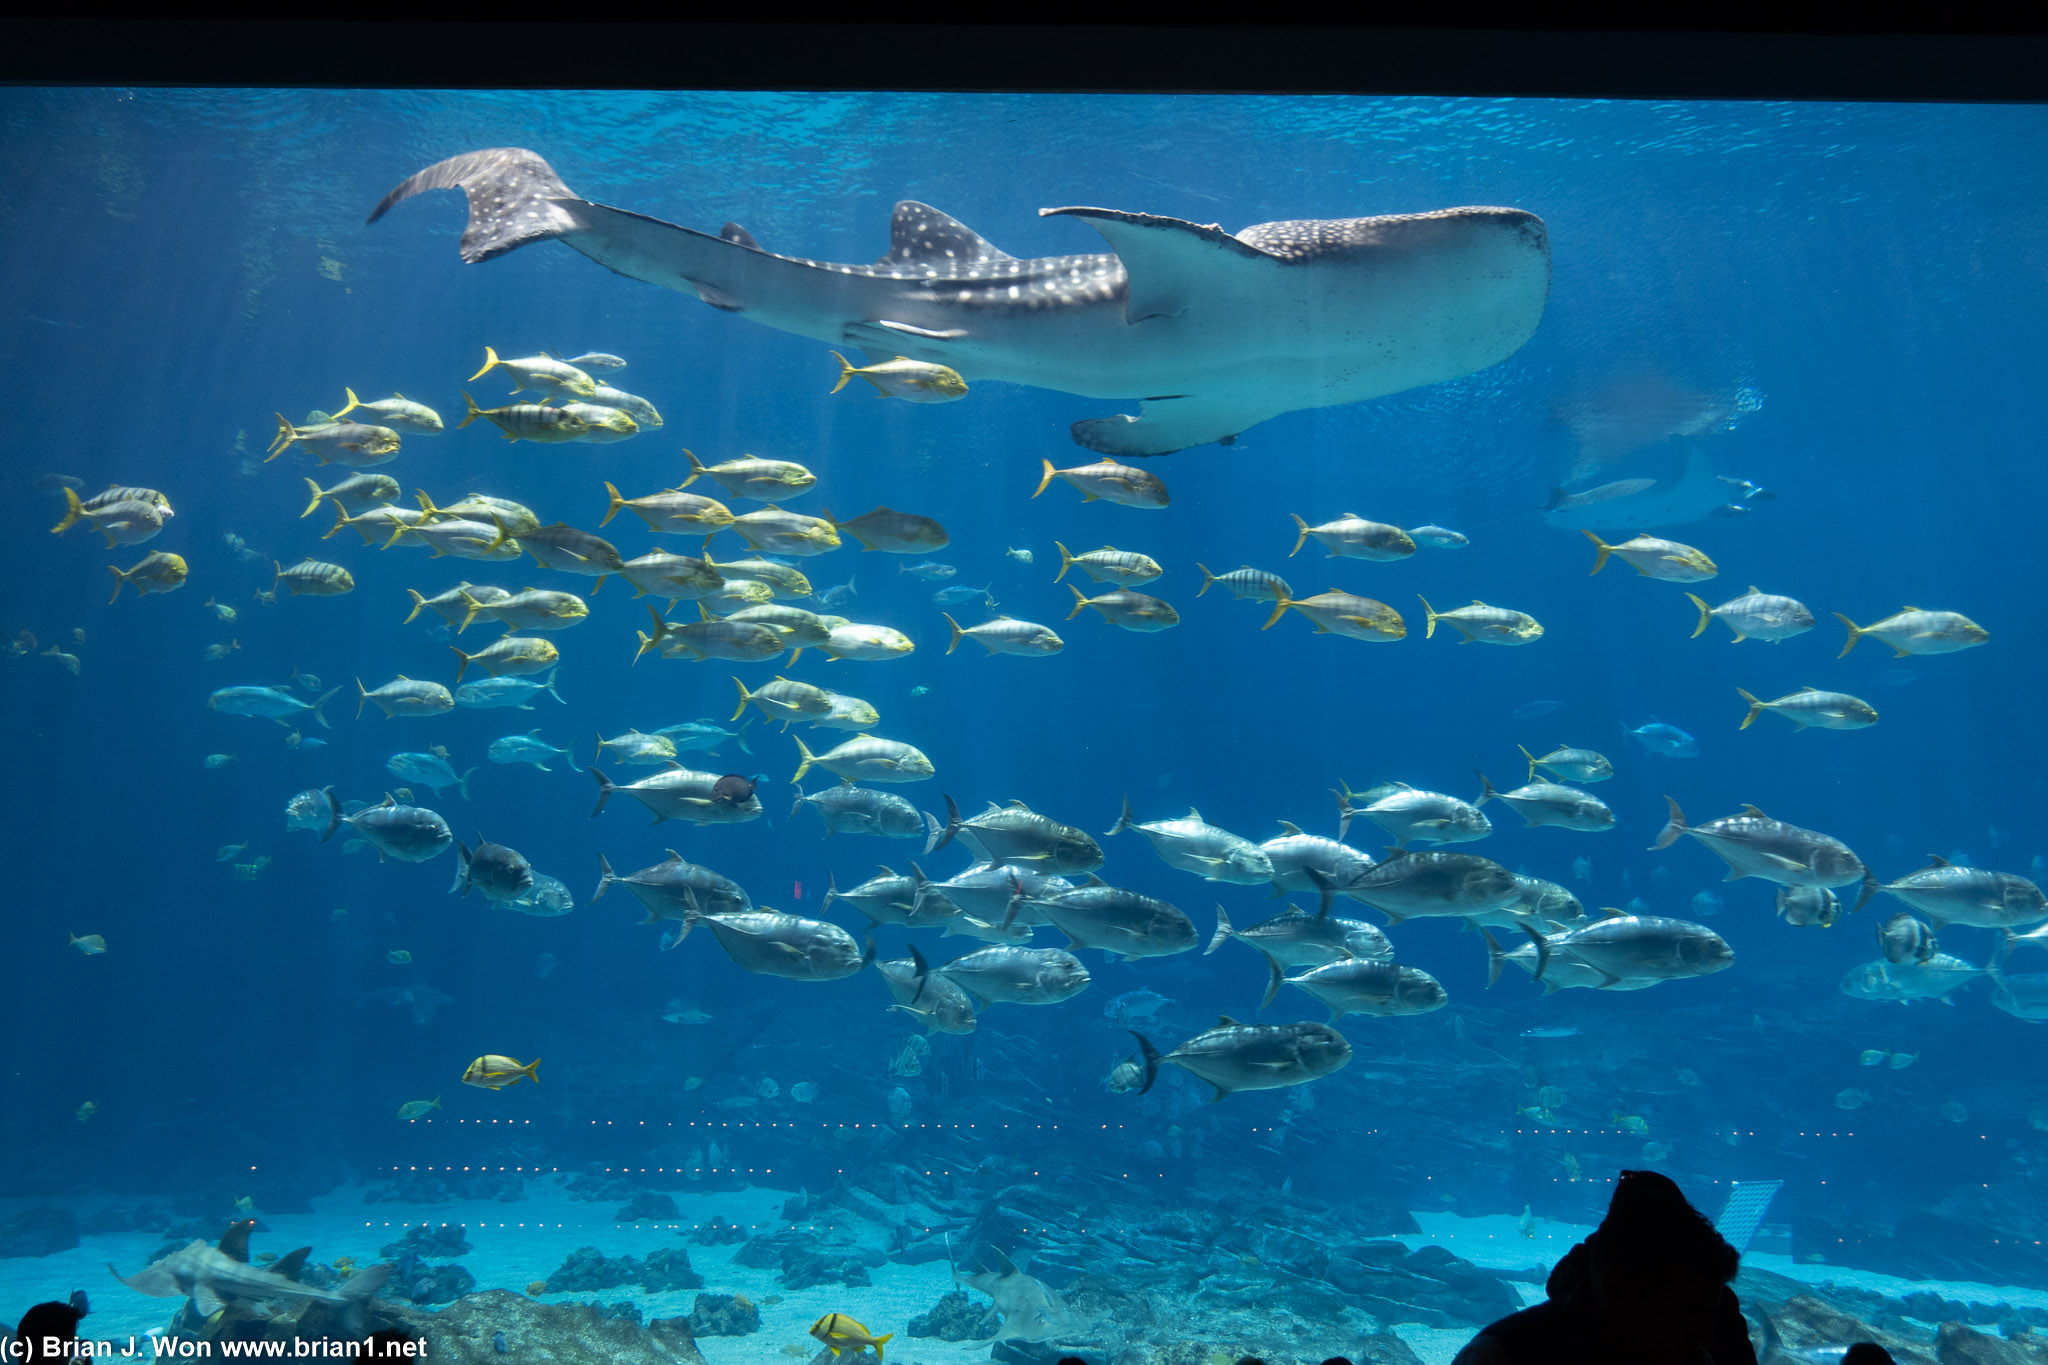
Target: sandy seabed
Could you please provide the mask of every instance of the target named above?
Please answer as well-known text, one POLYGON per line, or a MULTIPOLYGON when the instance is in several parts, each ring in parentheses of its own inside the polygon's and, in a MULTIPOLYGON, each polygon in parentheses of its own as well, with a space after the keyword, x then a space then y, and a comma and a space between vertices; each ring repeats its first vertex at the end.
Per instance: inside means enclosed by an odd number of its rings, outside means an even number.
MULTIPOLYGON (((376 1261, 378 1249, 418 1224, 463 1224, 474 1250, 454 1259, 476 1278, 478 1287, 519 1290, 549 1276, 578 1248, 590 1246, 611 1257, 685 1246, 704 1288, 651 1294, 631 1285, 608 1291, 544 1296, 549 1301, 633 1302, 647 1318, 687 1316, 698 1292, 745 1293, 761 1308, 762 1330, 746 1337, 703 1337, 697 1344, 710 1365, 811 1358, 817 1346, 806 1330, 823 1313, 845 1312, 876 1332, 897 1331, 887 1356, 900 1365, 960 1365, 989 1359, 988 1346, 908 1337, 901 1327, 954 1288, 945 1262, 913 1266, 891 1263, 872 1269, 873 1285, 785 1290, 774 1271, 734 1265, 738 1244, 708 1248, 683 1241, 681 1232, 716 1215, 751 1232, 780 1228, 785 1192, 767 1189, 679 1195, 686 1220, 620 1223, 609 1217, 617 1203, 573 1200, 551 1182, 535 1181, 520 1202, 459 1201, 430 1205, 364 1203, 365 1185, 346 1186, 314 1200, 311 1214, 262 1215, 268 1230, 251 1239, 253 1251, 282 1252, 309 1243, 317 1261, 348 1255, 365 1265, 376 1261)), ((118 1343, 162 1330, 177 1307, 173 1301, 146 1297, 114 1281, 106 1266, 133 1275, 165 1241, 157 1232, 124 1232, 87 1236, 77 1248, 44 1257, 0 1260, 0 1316, 12 1321, 31 1303, 85 1289, 93 1305, 82 1335, 118 1343)), ((1412 1248, 1437 1243, 1479 1266, 1499 1270, 1547 1269, 1592 1228, 1539 1219, 1528 1237, 1515 1213, 1469 1218, 1440 1213, 1416 1213, 1422 1232, 1401 1238, 1412 1248)), ((1954 1300, 2048 1308, 2048 1291, 1958 1282, 1917 1281, 1760 1253, 1747 1256, 1744 1263, 1816 1286, 1854 1287, 1894 1296, 1926 1290, 1954 1300)), ((1470 1333, 1397 1323, 1393 1328, 1428 1365, 1447 1365, 1470 1333)), ((1519 1285, 1526 1300, 1541 1297, 1540 1285, 1519 1285)), ((12 1214, 30 1201, 10 1201, 0 1214, 12 1214)))

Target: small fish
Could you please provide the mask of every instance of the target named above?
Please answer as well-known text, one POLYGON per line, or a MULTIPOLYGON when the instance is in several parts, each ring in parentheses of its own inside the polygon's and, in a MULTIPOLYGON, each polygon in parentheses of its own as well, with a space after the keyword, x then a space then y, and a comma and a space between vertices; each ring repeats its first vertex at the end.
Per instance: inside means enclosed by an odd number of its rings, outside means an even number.
POLYGON ((926 561, 917 564, 899 565, 898 572, 929 581, 943 580, 954 577, 958 572, 957 566, 933 561, 926 561))
POLYGON ((219 661, 225 659, 241 648, 237 639, 224 644, 219 643, 208 645, 203 652, 203 657, 208 661, 219 661))
POLYGON ((1006 557, 1021 563, 1028 565, 1034 562, 1033 552, 1029 548, 1006 547, 1005 553, 1006 557))
POLYGON ((238 613, 236 609, 215 599, 210 597, 204 605, 213 612, 223 622, 232 624, 238 619, 238 613))
POLYGON ((1237 570, 1217 575, 1198 562, 1197 566, 1204 580, 1196 595, 1200 598, 1210 587, 1220 584, 1229 590, 1235 600, 1279 601, 1291 598, 1291 588, 1279 575, 1244 565, 1237 570))
POLYGON ((1587 855, 1578 855, 1573 862, 1573 875, 1576 880, 1590 880, 1593 866, 1592 859, 1587 855))
POLYGON ((1580 1036, 1582 1030, 1575 1026, 1555 1026, 1542 1026, 1522 1031, 1519 1036, 1527 1038, 1548 1039, 1557 1039, 1580 1036))
POLYGON ((85 955, 98 955, 106 952, 107 944, 103 936, 98 934, 90 934, 85 936, 69 935, 69 944, 85 955))
POLYGON ((618 369, 627 367, 627 361, 612 353, 592 352, 569 358, 562 363, 587 371, 593 369, 618 369))
POLYGON ((991 593, 992 583, 978 588, 966 585, 954 585, 943 588, 934 593, 932 600, 936 605, 947 606, 959 604, 980 598, 985 607, 992 609, 999 605, 991 593))
POLYGON ((413 956, 408 950, 400 949, 394 949, 387 952, 386 961, 395 965, 407 965, 413 961, 413 956))
POLYGON ((1554 712, 1563 705, 1563 701, 1551 699, 1536 699, 1519 706, 1511 714, 1514 719, 1531 719, 1554 712))
POLYGON ((539 1057, 532 1063, 523 1064, 506 1055, 486 1054, 475 1059, 466 1069, 461 1079, 463 1083, 482 1088, 499 1089, 525 1079, 538 1083, 537 1069, 540 1063, 539 1057))
POLYGON ((402 1104, 395 1115, 399 1121, 411 1121, 419 1119, 431 1112, 442 1108, 439 1096, 430 1101, 411 1101, 402 1104))
POLYGON ((60 663, 74 676, 79 676, 81 672, 81 662, 78 656, 60 650, 53 646, 42 651, 42 656, 54 658, 60 663))
POLYGON ((883 397, 897 397, 919 403, 944 403, 964 397, 968 391, 968 384, 957 372, 945 366, 898 356, 886 362, 857 367, 837 352, 833 352, 841 367, 839 379, 830 392, 836 394, 856 376, 867 379, 883 397))
POLYGON ((216 753, 205 756, 204 765, 207 769, 217 769, 225 767, 237 761, 239 755, 230 753, 216 753))
POLYGON ((1526 747, 1519 746, 1528 761, 1530 781, 1534 780, 1537 768, 1546 768, 1555 775, 1575 781, 1588 783, 1608 780, 1615 773, 1611 761, 1596 751, 1560 745, 1541 757, 1533 755, 1526 747))
POLYGON ((1640 1115, 1624 1115, 1617 1111, 1611 1111, 1609 1121, 1622 1132, 1635 1136, 1647 1136, 1649 1132, 1649 1124, 1640 1115))
POLYGON ((89 1121, 98 1112, 98 1107, 95 1102, 89 1100, 82 1103, 75 1112, 75 1120, 81 1124, 89 1121))
POLYGON ((1430 524, 1408 529, 1407 534, 1417 545, 1445 549, 1463 548, 1470 545, 1468 536, 1446 528, 1430 524))
POLYGON ((1889 1061, 1890 1069, 1901 1070, 1911 1066, 1920 1054, 1899 1052, 1891 1055, 1889 1061))
POLYGON ((858 595, 855 579, 850 577, 847 582, 815 590, 809 595, 815 606, 829 610, 844 604, 851 598, 858 595))
POLYGON ((246 851, 249 844, 245 843, 223 845, 216 851, 216 861, 221 862, 229 861, 239 856, 246 851))
POLYGON ((1860 1065, 1867 1067, 1880 1065, 1888 1061, 1890 1054, 1882 1049, 1866 1049, 1859 1056, 1860 1065))
POLYGON ((1850 1088, 1838 1092, 1834 1099, 1835 1107, 1847 1111, 1859 1109, 1869 1101, 1871 1095, 1867 1091, 1850 1088))
POLYGON ((664 1021, 682 1025, 695 1025, 708 1022, 714 1017, 703 1010, 685 1005, 681 999, 677 998, 671 1001, 662 1017, 664 1021))
POLYGON ((1112 1068, 1105 1081, 1106 1086, 1112 1093, 1126 1093, 1142 1088, 1144 1081, 1144 1071, 1140 1062, 1135 1059, 1126 1059, 1112 1068))
POLYGON ((846 1315, 839 1313, 828 1313, 811 1326, 810 1334, 830 1348, 835 1358, 843 1355, 858 1356, 872 1345, 879 1365, 883 1358, 883 1345, 893 1337, 894 1333, 887 1333, 877 1337, 870 1334, 868 1329, 846 1315))
POLYGON ((1651 753, 1666 757, 1679 758, 1697 757, 1699 750, 1697 739, 1678 727, 1657 721, 1653 721, 1634 729, 1623 726, 1623 731, 1637 739, 1651 753))
POLYGON ((1923 921, 1904 911, 1899 911, 1878 927, 1877 936, 1882 953, 1887 960, 1894 963, 1914 962, 1923 963, 1931 960, 1939 950, 1935 932, 1923 921))

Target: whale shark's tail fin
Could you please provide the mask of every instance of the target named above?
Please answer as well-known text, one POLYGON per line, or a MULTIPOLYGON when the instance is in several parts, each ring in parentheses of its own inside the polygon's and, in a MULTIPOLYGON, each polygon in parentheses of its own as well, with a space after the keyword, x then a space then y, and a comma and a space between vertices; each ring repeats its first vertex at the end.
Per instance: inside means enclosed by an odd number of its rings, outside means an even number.
POLYGON ((518 148, 496 148, 464 154, 444 160, 413 175, 390 192, 366 220, 373 224, 396 204, 428 190, 461 188, 468 195, 469 219, 460 243, 460 258, 471 264, 487 261, 529 243, 557 237, 579 226, 576 220, 558 201, 578 199, 542 157, 532 151, 518 148))

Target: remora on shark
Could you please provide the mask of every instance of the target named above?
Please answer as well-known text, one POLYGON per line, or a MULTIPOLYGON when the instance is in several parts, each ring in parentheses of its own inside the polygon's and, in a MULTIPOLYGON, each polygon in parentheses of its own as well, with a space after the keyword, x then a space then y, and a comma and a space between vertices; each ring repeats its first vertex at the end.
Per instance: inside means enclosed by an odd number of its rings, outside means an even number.
POLYGON ((368 218, 373 224, 397 203, 430 189, 462 188, 470 208, 459 254, 475 264, 538 240, 557 239, 618 273, 683 293, 784 331, 866 351, 872 361, 901 356, 950 366, 970 381, 1012 382, 1094 398, 1142 401, 1142 411, 1074 422, 1074 441, 1110 456, 1156 455, 1221 440, 1289 411, 1353 403, 1468 375, 1509 358, 1532 336, 1544 310, 1551 272, 1544 221, 1521 209, 1479 206, 1362 218, 1266 222, 1235 233, 1170 217, 1086 207, 1041 209, 1041 215, 1083 218, 1101 233, 1114 253, 1017 259, 1001 251, 960 222, 920 202, 900 201, 892 214, 890 251, 872 265, 839 264, 770 253, 735 223, 716 236, 581 199, 531 150, 499 147, 455 156, 422 170, 391 191, 368 218))

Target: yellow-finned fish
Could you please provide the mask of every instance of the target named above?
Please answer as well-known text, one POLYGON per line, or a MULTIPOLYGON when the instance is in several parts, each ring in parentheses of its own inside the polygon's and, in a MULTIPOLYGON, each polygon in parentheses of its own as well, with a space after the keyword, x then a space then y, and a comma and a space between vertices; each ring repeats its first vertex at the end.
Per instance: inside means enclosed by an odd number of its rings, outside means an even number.
POLYGON ((1298 611, 1316 623, 1318 633, 1334 633, 1372 642, 1398 641, 1406 637, 1406 627, 1399 613, 1385 603, 1333 589, 1299 601, 1283 595, 1276 599, 1274 609, 1262 629, 1270 629, 1290 609, 1298 611))
POLYGON ((1438 622, 1448 624, 1465 636, 1461 643, 1478 643, 1513 646, 1529 643, 1542 637, 1545 629, 1534 618, 1521 611, 1492 606, 1476 599, 1470 605, 1447 612, 1438 612, 1418 593, 1426 614, 1425 639, 1432 638, 1438 622))
POLYGON ((1793 722, 1798 729, 1813 727, 1841 730, 1858 729, 1877 723, 1878 712, 1866 702, 1848 694, 1807 687, 1771 701, 1763 701, 1741 688, 1736 689, 1750 707, 1738 729, 1747 729, 1765 710, 1774 710, 1793 722))
POLYGON ((591 424, 578 414, 543 404, 514 404, 495 409, 482 409, 465 390, 463 394, 467 408, 465 417, 457 426, 458 431, 482 416, 498 427, 508 441, 517 441, 523 439, 540 443, 560 443, 582 439, 591 429, 591 424))
POLYGON ((274 561, 275 575, 272 592, 280 586, 288 587, 290 595, 334 596, 352 592, 355 585, 352 575, 342 566, 307 558, 288 568, 274 561))
POLYGON ((346 404, 332 415, 332 420, 340 422, 350 413, 359 409, 371 415, 379 425, 404 432, 420 434, 439 434, 445 429, 442 420, 434 410, 394 392, 392 397, 365 403, 353 391, 345 387, 346 404))
POLYGON ((1846 656, 1864 635, 1874 636, 1892 647, 1896 658, 1911 654, 1934 654, 1954 652, 1985 643, 1990 639, 1988 631, 1967 617, 1955 612, 1922 609, 1910 605, 1869 627, 1860 627, 1841 613, 1834 614, 1848 629, 1848 637, 1839 657, 1846 656))
POLYGON ((1610 555, 1618 557, 1637 569, 1640 575, 1675 582, 1698 582, 1717 576, 1718 568, 1706 554, 1691 546, 1642 534, 1617 544, 1609 544, 1590 531, 1581 531, 1596 547, 1596 562, 1590 573, 1598 574, 1610 555))
POLYGON ((115 589, 109 599, 110 603, 118 598, 124 586, 133 582, 139 595, 173 592, 187 581, 188 571, 187 563, 181 556, 166 552, 152 552, 130 569, 124 571, 116 566, 108 566, 116 579, 115 589))
POLYGON ((584 371, 571 364, 546 355, 506 360, 499 357, 493 348, 486 346, 486 364, 467 381, 474 382, 494 368, 503 368, 515 381, 514 393, 527 390, 540 391, 566 399, 591 399, 596 395, 597 383, 584 371))
POLYGON ((383 426, 350 422, 332 422, 301 427, 294 425, 280 413, 277 417, 278 433, 266 458, 266 464, 295 444, 313 452, 320 464, 337 463, 356 468, 371 467, 396 459, 402 440, 397 431, 383 426))
POLYGON ((1105 500, 1121 505, 1144 508, 1164 508, 1170 504, 1170 497, 1163 480, 1149 471, 1118 463, 1106 456, 1091 464, 1062 470, 1055 468, 1049 459, 1042 459, 1043 475, 1032 497, 1041 495, 1056 475, 1082 492, 1084 501, 1105 500))
POLYGON ((968 384, 957 372, 945 366, 898 356, 886 362, 857 367, 837 352, 832 351, 841 366, 840 378, 831 391, 836 394, 855 376, 865 378, 885 397, 893 396, 920 403, 944 403, 964 397, 968 391, 968 384))
POLYGON ((810 1334, 832 1349, 835 1357, 846 1354, 861 1355, 869 1346, 873 1348, 879 1365, 883 1360, 883 1346, 895 1336, 893 1332, 877 1337, 871 1334, 866 1327, 847 1315, 835 1312, 824 1315, 810 1328, 810 1334))
POLYGON ((493 1054, 486 1054, 475 1059, 466 1069, 461 1079, 464 1084, 495 1090, 516 1083, 523 1078, 538 1084, 537 1068, 541 1064, 538 1057, 533 1063, 522 1064, 511 1057, 493 1054))
POLYGON ((817 477, 801 463, 745 456, 706 467, 689 449, 683 452, 690 463, 691 473, 677 488, 685 488, 698 478, 707 476, 720 484, 728 495, 764 501, 774 501, 798 495, 816 485, 817 477))

